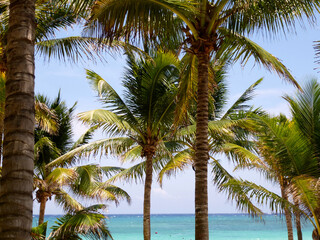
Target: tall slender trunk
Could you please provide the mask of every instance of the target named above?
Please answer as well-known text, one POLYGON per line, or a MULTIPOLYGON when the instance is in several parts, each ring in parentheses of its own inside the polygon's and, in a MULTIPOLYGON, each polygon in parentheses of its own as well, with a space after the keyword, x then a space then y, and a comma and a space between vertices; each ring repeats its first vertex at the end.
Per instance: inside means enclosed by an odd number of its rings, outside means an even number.
MULTIPOLYGON (((320 235, 318 230, 316 229, 314 229, 312 234, 313 240, 320 240, 320 235)), ((317 208, 315 211, 314 218, 317 218, 318 223, 320 219, 320 208, 317 208)))
POLYGON ((2 177, 0 185, 0 240, 31 240, 31 235, 33 198, 32 200, 33 182, 34 142, 34 54, 35 5, 34 0, 10 0, 10 9, 7 52, 7 60, 8 66, 6 86, 6 100, 5 109, 3 155, 3 164, 2 177))
POLYGON ((145 175, 146 173, 145 180, 144 197, 143 216, 143 226, 144 240, 150 240, 151 238, 150 218, 151 198, 152 175, 153 171, 153 165, 152 167, 153 157, 154 153, 150 152, 146 152, 146 164, 145 175))
MULTIPOLYGON (((3 140, 4 128, 3 123, 4 125, 4 113, 2 114, 1 112, 0 121, 0 167, 2 166, 3 152, 3 140)), ((0 108, 4 109, 4 106, 1 106, 0 108)), ((2 102, 0 105, 4 105, 2 102)))
POLYGON ((320 240, 320 237, 318 233, 317 229, 314 229, 312 233, 312 239, 315 240, 320 240))
POLYGON ((207 167, 209 155, 208 152, 209 147, 208 142, 208 77, 209 57, 209 53, 205 51, 201 52, 201 51, 197 54, 198 60, 198 94, 197 105, 196 128, 196 139, 195 162, 195 240, 209 240, 208 217, 208 205, 207 182, 207 167))
MULTIPOLYGON (((293 233, 292 218, 290 210, 287 208, 285 208, 284 211, 285 211, 285 215, 287 228, 288 236, 288 240, 293 240, 293 233)), ((285 191, 285 187, 284 185, 280 183, 281 192, 282 198, 285 198, 283 199, 288 200, 288 197, 285 191)))
POLYGON ((40 207, 39 216, 39 220, 38 225, 41 225, 44 221, 45 211, 46 203, 48 199, 48 197, 47 196, 43 196, 40 200, 40 207))
MULTIPOLYGON (((301 217, 299 212, 295 212, 295 223, 296 227, 297 235, 298 240, 303 240, 302 232, 301 227, 301 217)), ((299 204, 298 200, 294 198, 294 203, 297 208, 299 208, 299 204)))

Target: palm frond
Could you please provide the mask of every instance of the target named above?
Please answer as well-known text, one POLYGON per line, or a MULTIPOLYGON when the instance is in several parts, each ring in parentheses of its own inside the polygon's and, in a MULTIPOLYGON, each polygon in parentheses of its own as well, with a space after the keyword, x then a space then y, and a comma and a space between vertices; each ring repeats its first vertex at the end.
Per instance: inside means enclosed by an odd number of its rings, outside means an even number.
POLYGON ((35 117, 37 125, 41 128, 41 130, 48 132, 48 133, 53 135, 56 134, 59 127, 59 125, 57 117, 54 111, 47 106, 46 104, 39 101, 38 101, 36 97, 35 106, 35 117))
POLYGON ((198 77, 197 68, 197 59, 194 54, 186 53, 181 60, 181 67, 180 65, 181 72, 181 76, 179 80, 179 84, 177 96, 177 103, 175 117, 175 122, 178 123, 182 121, 182 119, 186 118, 186 114, 188 106, 189 106, 191 101, 196 101, 197 83, 197 75, 198 77))
POLYGON ((103 54, 110 49, 100 43, 101 42, 94 38, 86 37, 73 36, 73 37, 60 38, 50 39, 44 40, 36 43, 36 53, 48 60, 55 58, 59 60, 59 61, 75 63, 80 62, 84 62, 88 60, 93 61, 97 59, 101 61, 105 61, 103 54))
POLYGON ((294 85, 299 89, 301 88, 289 71, 280 61, 280 60, 265 50, 257 44, 245 37, 229 31, 223 28, 219 29, 219 30, 226 38, 217 55, 223 54, 227 54, 232 56, 235 61, 241 59, 241 64, 246 64, 250 57, 253 57, 256 63, 258 63, 265 67, 268 71, 272 72, 276 72, 279 76, 284 78, 285 80, 294 85))
POLYGON ((63 190, 61 188, 58 194, 55 194, 55 200, 58 204, 58 205, 62 207, 65 212, 74 212, 83 209, 83 207, 77 200, 72 197, 66 192, 63 190))
POLYGON ((74 180, 77 175, 77 174, 74 169, 60 168, 54 168, 56 169, 52 170, 50 174, 46 177, 46 181, 49 182, 57 183, 60 186, 62 186, 74 180))
MULTIPOLYGON (((263 187, 254 183, 248 181, 232 179, 222 185, 221 190, 227 193, 229 198, 232 199, 236 198, 238 193, 245 194, 248 198, 253 200, 259 204, 263 205, 267 205, 272 212, 277 213, 282 213, 284 208, 288 208, 292 211, 300 211, 295 205, 263 187)), ((305 215, 307 213, 301 212, 305 215)))
POLYGON ((94 127, 89 128, 85 133, 80 136, 78 140, 74 143, 70 150, 72 150, 83 145, 88 143, 88 141, 92 139, 94 133, 97 129, 97 126, 92 126, 94 127))
POLYGON ((246 105, 247 102, 251 100, 252 100, 254 92, 257 86, 262 82, 263 78, 260 78, 248 88, 244 91, 244 92, 233 104, 225 113, 222 117, 222 119, 227 118, 228 115, 232 113, 237 112, 240 110, 246 110, 250 109, 250 106, 246 105))
POLYGON ((229 199, 236 202, 236 204, 237 208, 241 211, 247 212, 249 214, 253 217, 261 217, 263 213, 262 212, 252 201, 247 195, 247 193, 241 190, 236 184, 232 185, 228 185, 228 188, 226 188, 226 184, 229 184, 235 180, 235 178, 221 165, 219 161, 213 158, 212 159, 213 161, 211 162, 212 168, 213 179, 213 183, 217 185, 219 191, 224 192, 227 194, 229 199))
POLYGON ((108 180, 107 182, 100 182, 96 184, 90 190, 89 194, 86 194, 86 197, 98 199, 96 200, 101 201, 112 201, 116 203, 118 205, 121 200, 126 200, 130 205, 131 201, 131 198, 127 192, 121 188, 118 187, 114 185, 111 185, 108 180))
MULTIPOLYGON (((295 26, 298 24, 303 24, 306 20, 310 23, 315 23, 316 13, 319 9, 319 1, 303 1, 297 0, 289 1, 281 0, 279 1, 260 1, 259 3, 255 2, 239 1, 233 2, 232 8, 226 10, 227 25, 230 30, 243 33, 250 33, 259 30, 264 30, 263 34, 278 33, 280 32, 285 33, 288 31, 295 31, 295 26)), ((223 19, 226 16, 222 16, 223 19)))
POLYGON ((104 239, 113 239, 106 225, 105 219, 104 215, 98 212, 98 210, 105 208, 105 205, 101 204, 100 205, 96 205, 86 208, 80 210, 70 214, 70 213, 60 218, 56 221, 54 226, 51 227, 52 231, 50 235, 50 239, 81 239, 81 237, 85 237, 93 240, 104 239))
POLYGON ((46 236, 47 228, 47 223, 49 222, 45 222, 40 225, 36 227, 33 227, 31 230, 31 239, 34 240, 45 240, 46 236))
MULTIPOLYGON (((174 14, 178 15, 180 19, 186 22, 190 29, 194 30, 194 24, 188 19, 194 19, 187 16, 193 16, 195 10, 194 6, 197 2, 190 0, 186 1, 170 0, 150 0, 146 1, 136 0, 135 1, 129 0, 114 0, 110 1, 101 1, 96 3, 93 8, 92 17, 88 24, 90 33, 97 35, 102 38, 106 38, 111 41, 122 37, 127 40, 140 41, 146 36, 150 39, 145 42, 156 42, 152 44, 161 42, 162 39, 168 42, 180 42, 181 29, 180 27, 182 23, 173 24, 171 23, 176 22, 174 14)), ((198 33, 194 31, 196 35, 198 33)))
POLYGON ((127 123, 131 128, 135 128, 133 127, 138 124, 138 123, 135 117, 128 106, 126 104, 121 98, 115 90, 100 76, 96 73, 92 71, 88 70, 86 70, 87 75, 87 79, 89 80, 92 87, 98 94, 100 97, 100 101, 106 104, 106 108, 108 109, 120 119, 122 119, 122 121, 127 123))
POLYGON ((68 28, 75 24, 77 20, 77 15, 70 11, 66 5, 60 4, 59 7, 57 5, 42 1, 43 2, 38 1, 36 4, 36 23, 37 25, 35 34, 36 42, 44 41, 55 37, 55 35, 59 30, 68 28))
POLYGON ((100 154, 107 154, 116 155, 125 153, 126 151, 136 145, 136 143, 133 139, 125 137, 117 137, 115 138, 111 138, 99 140, 89 143, 80 146, 64 154, 48 164, 47 167, 62 166, 70 165, 74 164, 79 161, 83 157, 96 156, 100 154))
POLYGON ((298 126, 304 136, 308 138, 318 157, 320 150, 319 144, 320 136, 318 133, 320 132, 320 123, 319 119, 320 111, 320 86, 316 80, 313 79, 306 83, 306 84, 303 88, 303 92, 297 94, 293 97, 286 95, 283 97, 289 102, 291 109, 292 115, 295 122, 298 126))
POLYGON ((53 157, 54 156, 58 157, 60 155, 61 151, 55 146, 54 142, 51 141, 50 138, 46 137, 43 137, 37 141, 34 145, 34 149, 35 159, 38 159, 39 155, 43 150, 46 147, 50 149, 51 153, 53 153, 53 157))
POLYGON ((142 162, 137 164, 136 164, 126 169, 115 175, 108 180, 110 182, 114 182, 118 180, 131 181, 135 181, 136 183, 145 181, 144 180, 145 168, 145 161, 142 162))
POLYGON ((190 149, 186 149, 184 150, 179 152, 173 156, 161 170, 158 175, 158 180, 161 186, 162 186, 163 181, 163 177, 166 175, 167 177, 171 177, 172 175, 176 175, 178 171, 182 171, 184 170, 191 165, 192 165, 193 161, 193 154, 194 154, 190 149))

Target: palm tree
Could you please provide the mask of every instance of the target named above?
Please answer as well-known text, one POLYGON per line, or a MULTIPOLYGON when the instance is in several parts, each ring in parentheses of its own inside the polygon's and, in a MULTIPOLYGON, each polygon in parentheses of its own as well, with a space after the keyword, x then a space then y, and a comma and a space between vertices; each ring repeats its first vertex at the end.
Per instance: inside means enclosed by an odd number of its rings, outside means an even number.
POLYGON ((47 165, 63 154, 73 149, 86 143, 90 139, 94 129, 89 129, 77 142, 72 142, 72 128, 71 124, 76 103, 70 108, 67 107, 64 101, 62 101, 59 92, 58 96, 52 102, 42 95, 37 95, 37 101, 47 105, 55 113, 58 126, 57 132, 49 133, 40 126, 36 127, 35 134, 35 167, 34 186, 37 200, 40 204, 39 221, 40 226, 44 221, 46 203, 54 195, 56 201, 69 213, 80 210, 84 207, 71 195, 86 199, 109 200, 118 203, 120 199, 125 199, 130 203, 130 198, 126 192, 115 186, 104 182, 102 177, 109 177, 113 173, 117 173, 123 169, 112 167, 102 167, 93 164, 77 166, 73 166, 76 160, 70 159, 58 165, 49 167, 47 165), (69 195, 68 190, 74 194, 69 195))
MULTIPOLYGON (((319 151, 320 147, 319 142, 320 120, 319 122, 320 100, 320 86, 318 82, 314 79, 309 81, 303 89, 303 93, 297 93, 295 97, 286 96, 286 98, 290 104, 293 120, 297 125, 302 134, 308 141, 312 151, 314 157, 318 163, 316 168, 318 173, 318 179, 320 176, 320 158, 319 151)), ((320 221, 320 206, 317 206, 314 211, 315 216, 314 217, 320 221)), ((318 230, 314 232, 315 238, 317 237, 320 238, 320 231, 318 227, 318 230)), ((320 199, 318 194, 318 203, 320 199)))
POLYGON ((97 205, 93 205, 89 207, 82 209, 71 214, 70 213, 58 219, 52 227, 51 226, 52 231, 49 237, 50 240, 61 240, 65 239, 72 240, 79 240, 83 237, 89 238, 93 240, 108 239, 110 238, 113 239, 106 225, 105 221, 106 217, 97 211, 105 208, 105 205, 101 204, 97 205))
POLYGON ((33 204, 32 197, 33 165, 33 144, 34 114, 34 58, 35 20, 34 1, 11 1, 9 23, 7 53, 8 67, 6 87, 6 99, 4 129, 4 144, 2 176, 0 190, 0 239, 31 239, 30 233, 32 224, 32 210, 33 204))
MULTIPOLYGON (((102 60, 103 58, 102 54, 107 48, 105 44, 97 39, 78 36, 74 36, 61 38, 57 38, 56 35, 60 30, 70 27, 78 23, 82 16, 71 11, 68 6, 54 4, 50 1, 36 1, 36 9, 35 16, 36 20, 35 39, 35 54, 42 56, 46 59, 56 58, 62 61, 70 61, 72 64, 84 60, 89 60, 93 61, 98 58, 102 60)), ((7 66, 6 55, 6 51, 8 28, 8 16, 9 14, 7 1, 0 5, 4 8, 0 15, 1 22, 0 27, 0 47, 1 51, 0 58, 0 72, 6 72, 7 66)), ((122 43, 115 43, 115 47, 119 47, 122 43)))
MULTIPOLYGON (((82 9, 94 2, 91 17, 87 24, 90 31, 111 42, 116 39, 123 38, 137 42, 141 40, 146 44, 155 45, 162 44, 170 48, 170 43, 185 37, 183 43, 186 51, 192 55, 193 63, 197 63, 195 67, 197 79, 197 109, 196 152, 195 171, 196 175, 195 194, 196 240, 208 240, 208 211, 207 188, 207 169, 209 145, 208 140, 208 92, 209 64, 211 60, 218 61, 226 55, 231 55, 235 61, 240 59, 245 64, 250 56, 268 69, 276 72, 290 82, 298 86, 291 75, 279 60, 243 35, 261 29, 274 32, 294 28, 296 17, 300 20, 305 16, 310 17, 314 16, 314 9, 318 8, 319 1, 263 1, 238 1, 222 0, 216 1, 208 0, 104 0, 97 2, 91 1, 73 0, 76 7, 82 9)), ((184 101, 183 105, 189 103, 184 101)))
POLYGON ((103 210, 106 206, 102 204, 98 204, 83 208, 82 208, 72 213, 69 213, 59 218, 55 221, 55 225, 51 227, 52 232, 50 234, 48 238, 46 238, 47 226, 47 222, 44 223, 36 227, 32 228, 32 240, 62 240, 66 239, 71 240, 80 240, 84 237, 92 239, 92 240, 109 239, 109 238, 113 239, 106 225, 105 221, 106 217, 98 211, 103 210))
MULTIPOLYGON (((106 154, 112 154, 119 156, 133 155, 145 159, 145 165, 138 164, 145 174, 144 203, 143 211, 144 219, 143 223, 144 235, 144 239, 150 239, 150 210, 151 198, 150 200, 153 170, 153 163, 159 151, 165 149, 164 145, 164 141, 170 134, 172 130, 175 106, 174 101, 176 93, 176 86, 179 74, 179 61, 175 55, 176 54, 159 52, 151 59, 141 60, 136 60, 134 56, 129 53, 127 63, 128 65, 123 84, 125 88, 124 100, 120 97, 110 85, 97 74, 91 71, 87 70, 87 76, 92 86, 100 96, 101 102, 105 104, 106 109, 98 109, 79 114, 80 119, 84 122, 89 124, 98 126, 112 138, 99 140, 82 146, 65 155, 66 158, 76 155, 97 154, 100 150, 106 154)), ((58 162, 64 159, 64 156, 55 160, 58 162)))
MULTIPOLYGON (((283 115, 280 119, 274 118, 276 119, 261 118, 260 123, 265 129, 259 137, 258 148, 261 155, 267 164, 270 177, 276 180, 280 186, 282 199, 288 200, 290 192, 296 203, 301 201, 301 206, 305 205, 314 218, 316 227, 319 231, 319 218, 317 218, 314 211, 318 204, 310 200, 315 198, 318 194, 315 192, 319 190, 315 188, 317 179, 320 175, 317 172, 317 160, 314 158, 313 153, 307 138, 301 135, 301 131, 297 126, 295 121, 289 122, 283 115)), ((293 239, 292 221, 290 209, 284 208, 288 232, 288 239, 293 239)))
MULTIPOLYGON (((36 24, 35 1, 21 1, 12 0, 8 10, 8 6, 7 2, 1 2, 1 21, 1 41, 1 57, 0 72, 7 72, 5 115, 4 120, 3 165, 0 198, 1 205, 0 210, 1 221, 0 222, 0 239, 18 239, 30 239, 30 231, 32 223, 32 202, 33 154, 34 104, 34 44, 39 38, 53 34, 56 28, 68 26, 73 22, 62 17, 49 20, 52 15, 45 21, 40 21, 36 24), (52 24, 44 29, 41 28, 45 22, 52 24), (36 32, 35 25, 39 27, 36 32)), ((70 47, 69 43, 65 44, 60 41, 56 41, 54 46, 55 52, 62 56, 69 54, 72 48, 77 53, 82 52, 90 54, 91 52, 87 50, 87 46, 91 46, 92 40, 82 41, 75 39, 71 39, 73 43, 78 43, 77 47, 70 47)), ((39 11, 37 15, 48 16, 46 11, 51 4, 47 4, 44 8, 39 11)), ((46 51, 50 53, 53 47, 47 44, 46 51)), ((2 130, 2 123, 0 127, 2 130)))
MULTIPOLYGON (((231 151, 237 146, 252 149, 253 143, 248 140, 251 127, 250 115, 260 113, 259 109, 254 110, 246 103, 252 99, 255 88, 261 83, 262 79, 260 79, 253 84, 225 111, 226 99, 225 71, 223 68, 216 72, 215 78, 217 82, 215 93, 211 97, 211 102, 209 112, 209 122, 208 126, 209 130, 209 152, 210 156, 209 164, 212 168, 213 182, 217 185, 218 189, 222 189, 223 184, 234 178, 223 166, 215 156, 223 154, 226 156, 238 166, 245 163, 246 159, 235 151, 231 151)), ((161 170, 159 174, 159 181, 161 185, 165 175, 169 176, 183 170, 191 164, 194 170, 195 162, 195 109, 189 108, 188 121, 190 125, 182 127, 175 134, 176 140, 183 148, 176 152, 161 170)), ((257 208, 247 196, 238 192, 238 198, 235 198, 238 208, 245 210, 253 216, 262 214, 261 210, 257 208)))
MULTIPOLYGON (((269 197, 270 205, 272 210, 276 209, 275 205, 279 203, 280 209, 284 210, 288 232, 288 239, 293 239, 292 218, 292 213, 295 213, 297 219, 302 214, 308 218, 315 228, 314 235, 316 236, 319 231, 319 218, 316 211, 319 207, 319 181, 318 160, 308 137, 303 134, 304 129, 301 129, 294 116, 292 121, 288 120, 284 115, 278 117, 260 116, 254 118, 257 134, 257 149, 259 156, 238 147, 237 150, 253 161, 249 161, 242 167, 256 168, 260 171, 270 180, 279 184, 281 192, 281 200, 276 194, 272 193, 260 186, 244 181, 232 181, 225 184, 224 189, 232 186, 240 190, 250 196, 255 198, 261 203, 266 203, 269 197), (294 200, 290 204, 290 198, 294 200)), ((298 93, 302 98, 312 100, 315 96, 313 92, 306 88, 303 93, 298 93)), ((305 106, 306 111, 311 105, 305 103, 299 106, 305 106)), ((297 102, 288 97, 293 105, 297 102)), ((299 226, 299 219, 296 220, 299 226)), ((303 115, 307 117, 308 113, 303 115)), ((298 235, 300 230, 298 226, 298 235)), ((319 239, 318 236, 313 239, 319 239)), ((295 115, 293 110, 293 116, 295 115)))

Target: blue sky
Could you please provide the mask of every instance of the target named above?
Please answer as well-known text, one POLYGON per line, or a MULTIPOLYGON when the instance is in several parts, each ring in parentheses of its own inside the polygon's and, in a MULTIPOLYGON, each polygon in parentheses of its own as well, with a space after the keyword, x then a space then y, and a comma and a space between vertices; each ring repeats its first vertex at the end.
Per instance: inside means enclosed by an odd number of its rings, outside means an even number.
MULTIPOLYGON (((47 62, 42 58, 36 57, 36 93, 45 94, 52 98, 56 96, 60 88, 62 97, 70 107, 77 100, 77 113, 102 107, 100 106, 94 93, 90 88, 85 76, 85 68, 94 70, 106 80, 121 94, 122 89, 121 82, 125 64, 125 58, 119 54, 113 57, 106 55, 107 62, 94 64, 90 62, 80 63, 76 65, 68 64, 54 60, 47 62)), ((282 61, 301 85, 309 79, 320 77, 316 69, 313 41, 320 40, 318 27, 298 27, 297 32, 274 38, 266 38, 255 36, 251 38, 282 61)), ((288 113, 288 107, 282 96, 286 94, 293 94, 296 90, 291 85, 285 82, 276 75, 266 71, 261 67, 249 61, 245 67, 237 63, 229 69, 228 76, 229 98, 230 102, 234 101, 246 88, 262 76, 264 80, 256 92, 256 96, 252 102, 256 107, 260 106, 271 113, 276 114, 281 112, 288 113)), ((153 213, 194 213, 194 171, 190 169, 166 181, 165 179, 163 189, 154 181, 153 185, 151 211, 153 213)), ((130 206, 124 201, 117 207, 113 204, 109 204, 108 212, 121 214, 142 213, 143 195, 143 184, 128 184, 118 183, 132 196, 132 202, 130 206)), ((226 199, 224 193, 218 193, 209 181, 209 213, 231 213, 238 212, 234 204, 226 199)), ((240 172, 235 174, 263 185, 277 191, 277 187, 265 181, 258 173, 250 172, 240 172)), ((115 158, 102 157, 101 159, 90 159, 98 164, 103 165, 120 165, 115 158)), ((46 214, 61 214, 62 210, 51 201, 47 205, 46 214)), ((74 120, 75 139, 85 131, 86 126, 74 120)), ((68 30, 60 33, 59 36, 68 36, 77 34, 77 31, 68 30)), ((39 214, 39 205, 35 201, 34 214, 39 214)), ((231 171, 233 166, 223 160, 225 165, 231 171)), ((99 133, 94 139, 102 137, 99 133)))

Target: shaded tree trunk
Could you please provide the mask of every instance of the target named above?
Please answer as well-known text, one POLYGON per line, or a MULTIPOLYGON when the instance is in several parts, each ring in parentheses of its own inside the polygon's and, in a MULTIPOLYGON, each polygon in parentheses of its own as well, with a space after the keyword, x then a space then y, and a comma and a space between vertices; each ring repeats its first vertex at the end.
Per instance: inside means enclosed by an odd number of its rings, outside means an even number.
MULTIPOLYGON (((3 152, 3 140, 4 128, 3 123, 4 125, 4 113, 1 113, 0 116, 0 167, 2 166, 3 152)), ((1 106, 5 104, 1 103, 0 104, 0 108, 4 109, 4 106, 1 106)))
MULTIPOLYGON (((295 212, 295 223, 296 227, 297 235, 298 240, 303 240, 301 226, 301 217, 299 212, 295 212)), ((294 201, 295 206, 299 208, 299 203, 295 198, 294 201)))
POLYGON ((315 228, 312 233, 312 239, 315 240, 320 240, 320 237, 317 230, 315 228))
POLYGON ((143 228, 144 240, 150 240, 151 238, 150 216, 151 202, 151 195, 152 179, 153 167, 152 165, 154 152, 150 151, 146 151, 146 162, 145 175, 146 173, 145 180, 144 196, 143 217, 143 228))
MULTIPOLYGON (((293 240, 293 233, 292 218, 290 210, 287 208, 285 208, 284 211, 285 211, 285 215, 287 228, 288 236, 288 240, 293 240)), ((288 197, 285 191, 285 188, 283 184, 280 184, 282 198, 285 198, 283 199, 288 200, 288 197)))
POLYGON ((195 162, 195 240, 209 240, 208 217, 208 205, 207 182, 207 167, 209 155, 208 152, 209 147, 208 142, 208 77, 209 57, 209 53, 204 50, 197 53, 198 61, 198 93, 197 106, 196 129, 196 139, 195 162))
POLYGON ((33 198, 32 200, 33 182, 34 144, 34 56, 35 4, 33 0, 10 0, 10 10, 7 52, 7 62, 8 66, 6 86, 6 100, 5 109, 3 155, 3 164, 2 177, 0 185, 0 239, 11 240, 31 240, 31 235, 33 198))
POLYGON ((40 200, 40 205, 39 216, 39 220, 38 225, 41 225, 44 221, 45 211, 46 205, 48 198, 47 196, 43 196, 40 200))

